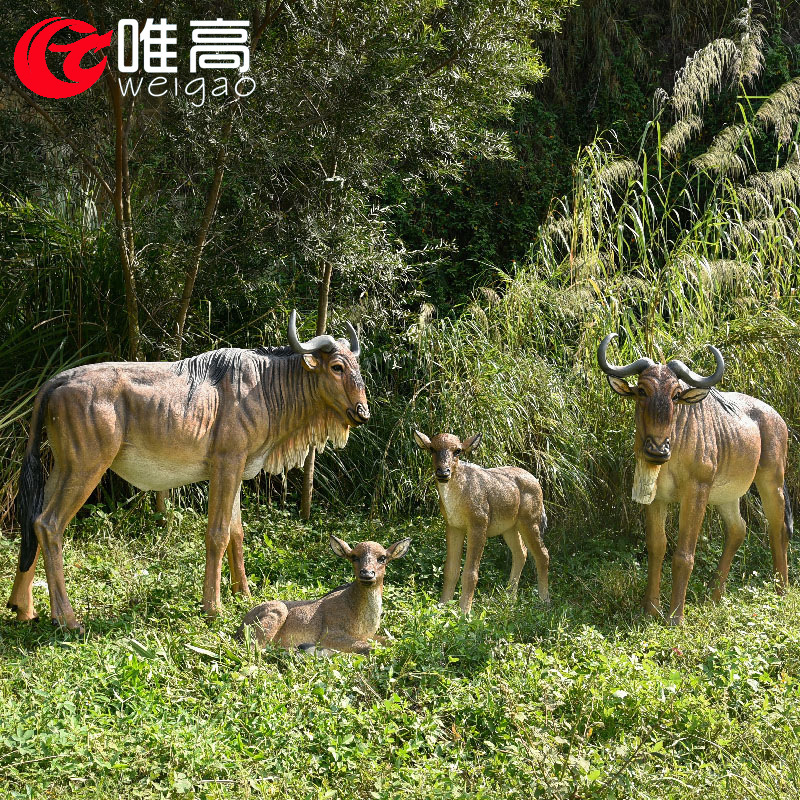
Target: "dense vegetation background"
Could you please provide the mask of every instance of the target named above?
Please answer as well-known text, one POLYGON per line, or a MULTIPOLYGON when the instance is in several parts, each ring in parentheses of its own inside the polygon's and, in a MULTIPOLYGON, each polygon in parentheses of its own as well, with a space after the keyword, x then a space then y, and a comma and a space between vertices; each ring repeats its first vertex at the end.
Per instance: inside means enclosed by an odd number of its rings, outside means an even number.
MULTIPOLYGON (((397 514, 431 501, 423 461, 410 440, 411 427, 485 433, 481 462, 524 464, 541 474, 554 519, 585 518, 586 513, 628 520, 630 423, 625 409, 597 373, 593 350, 604 332, 620 330, 623 360, 640 353, 682 357, 704 368, 704 343, 720 345, 729 362, 724 385, 771 401, 797 431, 798 249, 800 38, 798 3, 647 3, 588 0, 574 5, 379 3, 268 5, 252 12, 253 72, 265 95, 258 101, 192 105, 188 98, 131 101, 100 85, 70 101, 34 101, 0 70, 0 252, 3 262, 0 308, 1 510, 7 526, 31 400, 40 382, 69 363, 118 358, 172 358, 220 346, 284 343, 288 310, 298 306, 306 331, 312 333, 321 292, 330 283, 328 330, 340 332, 344 318, 357 321, 367 344, 363 360, 374 417, 342 453, 325 453, 317 470, 318 502, 397 514)), ((3 52, 7 54, 39 8, 32 5, 4 13, 3 52)), ((58 13, 89 16, 103 29, 124 14, 120 7, 65 5, 58 13)), ((300 480, 293 474, 287 484, 263 476, 250 489, 293 502, 300 480)), ((163 15, 182 23, 201 12, 192 2, 158 4, 163 15)), ((111 505, 130 494, 127 487, 109 475, 95 499, 111 505)), ((232 3, 223 9, 233 19, 244 13, 232 3)), ((795 455, 789 479, 798 488, 795 455)), ((201 500, 197 487, 180 493, 201 500)))

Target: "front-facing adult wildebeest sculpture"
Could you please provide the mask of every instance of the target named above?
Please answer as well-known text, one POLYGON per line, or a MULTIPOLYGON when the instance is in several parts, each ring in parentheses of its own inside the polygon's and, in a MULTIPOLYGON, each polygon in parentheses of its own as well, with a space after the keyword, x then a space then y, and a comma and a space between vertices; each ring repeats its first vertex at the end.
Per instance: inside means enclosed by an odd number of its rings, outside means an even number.
POLYGON ((35 399, 30 435, 21 471, 17 508, 22 534, 19 565, 9 603, 20 621, 36 618, 31 589, 40 546, 43 552, 53 621, 72 629, 80 628, 66 592, 63 573, 62 538, 64 529, 109 468, 141 490, 164 490, 209 479, 208 519, 203 608, 211 616, 219 609, 221 564, 224 552, 228 551, 233 591, 249 595, 242 550, 243 542, 239 495, 242 479, 255 477, 262 469, 274 474, 302 465, 311 447, 321 450, 328 441, 341 448, 346 443, 350 427, 365 423, 370 416, 358 361, 360 350, 357 333, 348 322, 350 342, 322 334, 303 344, 297 337, 295 311, 291 312, 288 329, 290 347, 246 349, 224 348, 172 363, 104 363, 70 369, 46 382, 35 399), (45 484, 40 455, 43 425, 46 429, 55 464, 45 484))
POLYGON ((613 389, 623 397, 636 399, 635 467, 633 500, 647 505, 646 526, 648 557, 648 580, 644 603, 646 612, 660 616, 660 578, 666 546, 665 522, 668 502, 680 503, 678 540, 672 563, 672 593, 668 618, 673 625, 682 623, 688 581, 693 567, 697 540, 707 505, 716 505, 725 523, 727 536, 713 591, 713 600, 721 599, 733 557, 744 539, 746 528, 740 513, 740 499, 755 481, 767 519, 774 571, 780 594, 788 584, 787 550, 792 528, 792 514, 784 478, 787 460, 788 430, 783 418, 769 405, 751 396, 712 389, 721 379, 726 365, 718 349, 708 345, 717 362, 714 374, 706 378, 691 371, 678 359, 663 365, 644 357, 623 367, 609 364, 605 355, 610 342, 617 334, 606 335, 598 349, 598 362, 613 389), (624 378, 638 374, 637 386, 630 386, 624 378))

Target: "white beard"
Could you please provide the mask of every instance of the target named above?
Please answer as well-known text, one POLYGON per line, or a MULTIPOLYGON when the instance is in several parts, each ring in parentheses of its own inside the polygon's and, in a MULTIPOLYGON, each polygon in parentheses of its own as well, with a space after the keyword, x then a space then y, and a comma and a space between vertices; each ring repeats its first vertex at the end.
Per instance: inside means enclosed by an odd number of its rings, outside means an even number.
POLYGON ((635 471, 633 480, 632 499, 636 502, 646 505, 651 504, 655 498, 657 481, 660 471, 662 465, 648 462, 638 455, 635 462, 635 471))

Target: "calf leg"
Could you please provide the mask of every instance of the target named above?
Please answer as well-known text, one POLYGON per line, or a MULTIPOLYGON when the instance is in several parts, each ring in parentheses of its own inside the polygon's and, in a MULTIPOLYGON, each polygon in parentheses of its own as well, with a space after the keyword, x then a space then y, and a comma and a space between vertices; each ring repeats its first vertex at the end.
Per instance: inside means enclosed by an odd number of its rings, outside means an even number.
POLYGON ((696 489, 688 491, 681 499, 678 540, 672 563, 672 593, 670 605, 669 621, 671 625, 683 624, 685 599, 689 578, 693 569, 697 540, 701 527, 707 504, 710 486, 701 483, 696 489))
POLYGON ((487 521, 481 521, 470 526, 467 533, 467 541, 466 558, 462 578, 462 587, 460 601, 460 608, 464 614, 470 613, 478 577, 478 567, 486 544, 487 521))
POLYGON ((345 652, 363 654, 367 654, 372 650, 372 645, 368 641, 358 639, 342 631, 327 631, 320 641, 320 645, 324 648, 345 652))
POLYGON ((783 594, 788 586, 788 554, 789 532, 786 525, 786 499, 784 494, 783 469, 778 469, 759 468, 756 474, 755 480, 762 502, 762 506, 768 522, 768 529, 773 565, 773 573, 777 580, 776 588, 779 594, 783 594))
POLYGON ((647 585, 643 602, 643 608, 646 613, 653 616, 661 616, 660 603, 660 588, 662 568, 666 549, 666 537, 665 526, 667 510, 667 504, 661 501, 655 500, 646 507, 646 539, 648 558, 648 574, 647 585))
POLYGON ((516 597, 520 576, 527 558, 527 549, 523 542, 519 531, 515 529, 511 529, 502 534, 504 539, 511 552, 512 558, 512 563, 509 581, 508 590, 513 597, 516 597))
POLYGON ((243 557, 243 530, 240 505, 241 491, 241 485, 237 491, 233 506, 230 527, 230 537, 227 551, 231 578, 232 593, 240 593, 245 597, 250 597, 250 592, 246 575, 243 557))
POLYGON ((284 603, 276 600, 264 603, 250 610, 245 616, 242 623, 236 633, 236 638, 242 639, 246 625, 250 627, 258 645, 262 647, 275 639, 284 623, 288 614, 288 609, 284 603))
POLYGON ((522 523, 519 530, 533 556, 536 567, 539 598, 545 603, 550 603, 548 578, 549 564, 549 554, 543 542, 540 525, 536 523, 522 523))
POLYGON ((214 616, 218 613, 221 605, 220 596, 221 569, 222 559, 230 541, 230 530, 234 504, 241 481, 243 463, 242 459, 227 459, 221 458, 212 466, 209 487, 209 519, 206 537, 206 563, 203 596, 203 608, 207 615, 214 616))
POLYGON ((725 586, 733 558, 744 540, 746 532, 746 525, 740 513, 740 499, 728 503, 719 505, 718 510, 725 523, 726 529, 726 540, 722 556, 718 566, 715 584, 712 594, 713 603, 719 602, 725 590, 725 586))
POLYGON ((460 573, 465 531, 448 526, 446 533, 446 559, 444 567, 443 585, 439 603, 444 604, 449 603, 453 598, 460 573))

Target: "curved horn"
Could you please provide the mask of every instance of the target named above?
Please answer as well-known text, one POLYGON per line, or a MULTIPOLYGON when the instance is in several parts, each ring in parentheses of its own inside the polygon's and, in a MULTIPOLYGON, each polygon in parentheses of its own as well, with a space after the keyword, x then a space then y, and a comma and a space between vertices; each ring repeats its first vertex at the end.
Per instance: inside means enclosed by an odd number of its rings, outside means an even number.
POLYGON ((645 369, 655 365, 651 359, 647 358, 641 358, 630 364, 623 366, 618 366, 608 363, 606 356, 606 352, 609 344, 613 339, 617 337, 617 333, 609 333, 602 341, 598 347, 597 355, 598 363, 602 371, 607 374, 615 377, 622 378, 641 373, 645 369))
POLYGON ((725 368, 725 364, 724 359, 718 349, 709 344, 708 348, 714 356, 716 363, 716 369, 713 375, 706 377, 697 374, 688 369, 682 361, 676 359, 667 362, 667 367, 679 378, 683 380, 690 385, 697 388, 711 388, 720 381, 723 376, 725 368))
POLYGON ((300 342, 296 329, 296 310, 293 310, 290 315, 288 329, 288 338, 293 351, 299 354, 310 354, 318 350, 326 352, 334 352, 338 349, 335 339, 329 335, 319 335, 304 343, 300 342))
POLYGON ((358 359, 360 355, 360 345, 357 332, 348 320, 346 323, 349 332, 350 344, 350 349, 354 357, 358 359))

